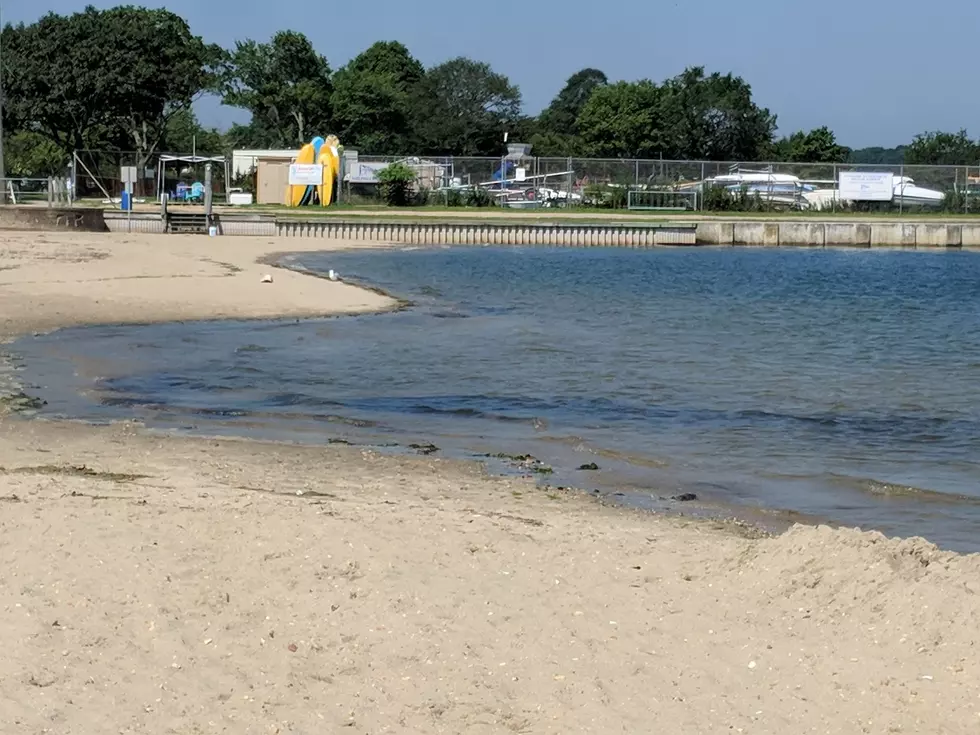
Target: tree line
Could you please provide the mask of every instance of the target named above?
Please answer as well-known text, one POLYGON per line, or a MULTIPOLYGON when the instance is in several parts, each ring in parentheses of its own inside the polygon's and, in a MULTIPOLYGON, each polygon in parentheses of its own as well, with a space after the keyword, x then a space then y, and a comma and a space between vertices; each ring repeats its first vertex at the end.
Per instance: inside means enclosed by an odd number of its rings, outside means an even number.
POLYGON ((2 31, 3 116, 8 175, 45 176, 61 172, 75 149, 135 151, 142 165, 158 152, 222 152, 232 148, 297 148, 316 135, 337 134, 343 143, 366 154, 500 156, 504 137, 533 144, 535 156, 558 156, 746 161, 909 163, 980 163, 980 146, 963 132, 922 134, 906 147, 853 151, 839 144, 827 126, 777 137, 777 116, 754 100, 749 83, 737 76, 693 67, 668 80, 611 81, 600 69, 584 69, 573 74, 547 107, 537 116, 524 115, 520 88, 486 63, 460 57, 427 68, 399 41, 379 41, 336 71, 302 32, 280 31, 267 41, 244 40, 227 50, 194 34, 184 19, 168 10, 123 6, 102 10, 90 6, 73 15, 48 14, 31 24, 7 25, 2 31), (217 95, 225 105, 249 111, 251 122, 222 131, 202 128, 193 113, 192 103, 203 94, 217 95))

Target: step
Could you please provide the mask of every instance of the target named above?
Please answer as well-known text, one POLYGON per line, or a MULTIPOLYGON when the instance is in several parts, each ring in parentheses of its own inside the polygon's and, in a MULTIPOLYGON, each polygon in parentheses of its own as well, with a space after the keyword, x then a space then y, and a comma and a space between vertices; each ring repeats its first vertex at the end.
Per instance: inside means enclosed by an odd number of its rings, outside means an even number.
POLYGON ((199 234, 208 232, 208 215, 201 213, 168 213, 167 231, 173 233, 195 233, 199 234))

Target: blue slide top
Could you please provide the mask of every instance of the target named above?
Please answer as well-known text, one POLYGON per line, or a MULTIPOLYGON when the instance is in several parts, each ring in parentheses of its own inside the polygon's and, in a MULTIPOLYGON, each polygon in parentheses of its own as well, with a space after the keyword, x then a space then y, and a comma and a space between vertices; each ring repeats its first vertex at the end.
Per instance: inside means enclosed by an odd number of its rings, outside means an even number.
POLYGON ((324 143, 324 139, 318 135, 316 138, 315 136, 311 142, 314 149, 314 163, 318 162, 319 157, 321 148, 324 143))

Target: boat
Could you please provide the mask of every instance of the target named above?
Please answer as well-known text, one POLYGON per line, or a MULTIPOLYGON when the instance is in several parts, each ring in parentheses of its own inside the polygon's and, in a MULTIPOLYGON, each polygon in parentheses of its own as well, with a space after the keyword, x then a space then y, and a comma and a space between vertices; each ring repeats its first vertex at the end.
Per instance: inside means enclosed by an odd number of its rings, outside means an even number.
MULTIPOLYGON (((722 187, 728 189, 734 197, 741 192, 758 197, 768 204, 778 207, 803 210, 811 209, 820 210, 843 204, 852 204, 850 200, 842 200, 835 180, 801 180, 797 175, 760 171, 743 170, 735 167, 729 173, 678 186, 677 191, 696 190, 703 195, 707 187, 722 187), (829 188, 820 188, 824 184, 829 188)), ((943 192, 918 186, 910 176, 893 175, 893 206, 933 208, 942 206, 945 196, 943 192)))
MULTIPOLYGON (((942 206, 946 195, 940 191, 930 189, 916 185, 913 179, 907 176, 893 175, 892 183, 893 187, 893 197, 890 203, 892 206, 934 208, 942 206)), ((841 200, 839 189, 817 189, 804 193, 803 196, 808 203, 810 208, 818 210, 827 209, 840 204, 852 204, 852 200, 841 200)))
POLYGON ((734 198, 743 192, 750 196, 757 196, 763 201, 778 208, 807 209, 809 205, 804 197, 807 192, 815 191, 817 187, 812 183, 803 181, 795 175, 775 173, 771 171, 756 171, 733 168, 730 173, 708 178, 702 181, 676 187, 678 191, 697 191, 703 195, 708 187, 717 187, 727 189, 734 198))

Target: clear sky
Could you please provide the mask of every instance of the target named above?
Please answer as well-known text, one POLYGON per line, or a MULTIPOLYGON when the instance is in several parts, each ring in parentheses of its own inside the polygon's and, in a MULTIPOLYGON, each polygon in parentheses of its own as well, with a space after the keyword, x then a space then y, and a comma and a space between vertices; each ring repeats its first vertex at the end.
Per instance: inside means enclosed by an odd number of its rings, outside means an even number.
MULTIPOLYGON (((278 29, 294 29, 306 33, 335 69, 377 40, 400 40, 427 66, 461 55, 488 62, 520 86, 527 112, 536 113, 549 102, 568 76, 583 67, 599 67, 612 79, 664 79, 693 64, 742 76, 752 85, 755 99, 777 114, 781 133, 828 124, 842 143, 853 147, 899 145, 921 131, 966 129, 980 136, 980 97, 977 87, 980 34, 980 0, 811 0, 620 0, 611 3, 592 0, 414 0, 326 0, 177 0, 145 5, 166 7, 188 19, 194 31, 209 40, 229 47, 238 39, 266 40, 278 29)), ((87 4, 68 0, 1 0, 5 22, 32 21, 45 12, 71 13, 87 4)), ((204 124, 223 127, 244 117, 212 101, 198 110, 204 124)), ((119 4, 92 1, 98 8, 119 4)))

